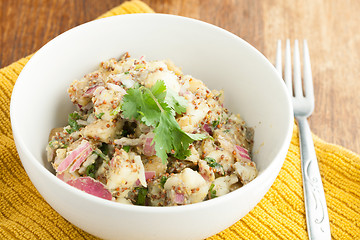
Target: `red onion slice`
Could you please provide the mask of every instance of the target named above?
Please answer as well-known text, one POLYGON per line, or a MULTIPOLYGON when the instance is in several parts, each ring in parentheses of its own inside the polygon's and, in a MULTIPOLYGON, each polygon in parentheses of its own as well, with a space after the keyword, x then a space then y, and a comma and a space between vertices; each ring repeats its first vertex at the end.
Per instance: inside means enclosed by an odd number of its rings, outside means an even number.
POLYGON ((244 148, 238 145, 235 145, 237 149, 238 150, 243 153, 248 155, 248 151, 244 148))
POLYGON ((147 180, 151 179, 155 177, 156 173, 155 171, 146 171, 145 174, 146 181, 147 180))
POLYGON ((73 165, 71 167, 69 171, 71 173, 72 173, 80 168, 81 164, 92 154, 93 150, 90 146, 89 148, 85 149, 82 153, 77 159, 73 165))
POLYGON ((99 87, 99 85, 94 85, 96 86, 93 86, 87 89, 83 95, 83 97, 92 97, 93 94, 97 87, 99 87))
POLYGON ((184 204, 185 198, 184 194, 175 193, 174 202, 177 204, 184 204))
POLYGON ((204 124, 203 126, 204 130, 210 134, 212 134, 212 130, 210 126, 208 124, 204 124))
POLYGON ((111 192, 107 189, 105 187, 102 183, 90 177, 81 177, 73 180, 67 181, 68 184, 80 190, 90 194, 107 200, 111 200, 112 196, 111 192))
POLYGON ((247 149, 244 148, 238 145, 235 145, 235 150, 236 152, 241 158, 243 160, 246 162, 251 162, 251 159, 247 150, 247 149))
POLYGON ((90 145, 89 142, 84 140, 79 146, 75 149, 61 162, 56 170, 58 172, 62 172, 66 170, 71 164, 81 158, 84 153, 85 158, 86 158, 91 154, 92 150, 90 145))
MULTIPOLYGON (((146 171, 145 174, 145 179, 147 180, 151 179, 155 177, 156 173, 155 171, 146 171)), ((138 179, 135 184, 137 186, 141 185, 140 184, 140 180, 138 179)))

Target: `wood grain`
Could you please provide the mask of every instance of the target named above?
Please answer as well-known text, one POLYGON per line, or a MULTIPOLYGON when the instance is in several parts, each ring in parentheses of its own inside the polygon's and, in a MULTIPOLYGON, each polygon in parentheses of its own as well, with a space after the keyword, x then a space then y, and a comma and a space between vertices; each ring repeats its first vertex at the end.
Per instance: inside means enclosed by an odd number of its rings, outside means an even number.
MULTIPOLYGON (((174 14, 194 18, 217 25, 243 38, 264 54, 271 62, 275 61, 276 40, 281 39, 307 39, 309 44, 315 89, 316 103, 315 113, 310 119, 311 128, 315 134, 327 141, 341 145, 360 154, 360 138, 357 133, 360 126, 360 33, 359 29, 360 15, 360 2, 356 0, 333 1, 325 0, 309 0, 297 1, 275 0, 214 0, 210 1, 200 0, 143 0, 157 12, 174 14)), ((4 67, 13 62, 36 51, 48 41, 70 28, 94 19, 103 13, 123 2, 114 0, 54 0, 50 1, 38 0, 0 0, 0 66, 4 67)))

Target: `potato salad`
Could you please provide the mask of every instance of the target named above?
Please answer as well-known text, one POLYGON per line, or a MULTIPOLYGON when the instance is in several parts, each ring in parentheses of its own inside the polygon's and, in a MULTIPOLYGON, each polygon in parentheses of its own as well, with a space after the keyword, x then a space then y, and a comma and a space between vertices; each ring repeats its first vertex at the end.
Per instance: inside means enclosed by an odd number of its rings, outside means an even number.
POLYGON ((218 90, 210 90, 202 81, 185 74, 169 60, 157 61, 146 61, 144 57, 133 58, 126 52, 120 59, 111 59, 101 63, 98 69, 71 83, 68 89, 68 94, 76 110, 68 115, 68 124, 64 127, 55 128, 50 132, 48 144, 46 148, 48 161, 52 164, 57 177, 68 184, 85 192, 105 199, 125 204, 152 206, 177 206, 200 202, 221 196, 237 189, 253 180, 257 175, 256 164, 252 161, 253 129, 248 127, 238 114, 233 114, 223 105, 224 93, 218 90))

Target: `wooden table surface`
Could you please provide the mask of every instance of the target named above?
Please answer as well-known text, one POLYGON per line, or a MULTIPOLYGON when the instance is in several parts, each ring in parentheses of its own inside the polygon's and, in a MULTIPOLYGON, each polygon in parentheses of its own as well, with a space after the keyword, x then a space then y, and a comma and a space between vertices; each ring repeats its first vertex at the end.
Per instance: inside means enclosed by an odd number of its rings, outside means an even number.
MULTIPOLYGON (((278 39, 307 39, 309 44, 316 100, 315 112, 310 119, 311 128, 314 133, 326 141, 341 145, 355 152, 360 154, 360 137, 358 133, 360 125, 360 14, 360 1, 356 0, 308 0, 296 1, 274 0, 143 0, 157 12, 173 14, 199 19, 223 28, 241 37, 263 53, 271 62, 275 62, 276 43, 278 39)), ((122 3, 122 0, 53 0, 49 1, 41 0, 0 0, 0 66, 3 67, 36 51, 47 42, 61 33, 73 27, 94 19, 108 10, 122 3)))

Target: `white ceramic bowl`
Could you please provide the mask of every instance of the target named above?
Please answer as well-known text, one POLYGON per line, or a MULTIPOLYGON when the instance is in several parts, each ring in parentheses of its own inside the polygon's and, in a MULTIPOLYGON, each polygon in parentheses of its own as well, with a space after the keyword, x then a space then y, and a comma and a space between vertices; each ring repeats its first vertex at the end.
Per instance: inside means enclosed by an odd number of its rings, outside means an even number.
POLYGON ((218 27, 199 21, 177 16, 158 14, 134 14, 112 17, 87 23, 65 32, 48 43, 33 56, 21 73, 14 87, 11 102, 11 122, 16 146, 24 167, 34 185, 47 202, 59 213, 70 222, 93 235, 108 239, 201 239, 212 235, 230 226, 249 212, 263 197, 274 181, 282 165, 288 149, 292 132, 293 121, 292 108, 284 84, 274 68, 266 58, 253 47, 238 37, 218 27), (68 113, 72 112, 72 106, 66 91, 72 81, 95 69, 101 61, 114 57, 120 57, 126 50, 136 57, 144 55, 150 60, 170 59, 186 73, 202 80, 212 89, 225 89, 225 105, 232 111, 240 114, 250 126, 255 128, 254 158, 259 170, 258 177, 243 187, 222 197, 191 205, 172 207, 150 207, 125 205, 101 199, 80 191, 59 180, 50 172, 51 168, 46 159, 45 149, 50 131, 54 127, 66 125, 68 113))

